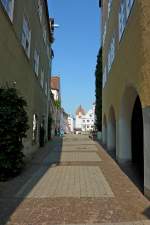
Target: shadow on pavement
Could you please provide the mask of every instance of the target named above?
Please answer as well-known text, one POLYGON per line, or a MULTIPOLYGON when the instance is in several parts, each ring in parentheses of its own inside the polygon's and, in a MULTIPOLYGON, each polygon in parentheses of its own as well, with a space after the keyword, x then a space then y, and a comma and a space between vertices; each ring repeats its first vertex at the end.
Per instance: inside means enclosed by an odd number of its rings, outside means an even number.
POLYGON ((32 190, 35 186, 42 178, 46 173, 48 169, 57 165, 60 163, 63 142, 63 138, 60 138, 56 137, 53 141, 49 142, 46 146, 42 148, 36 153, 35 154, 33 158, 27 165, 25 169, 22 173, 22 174, 15 178, 9 181, 5 182, 0 182, 0 225, 4 225, 8 223, 10 219, 11 216, 27 196, 32 190))
POLYGON ((143 213, 149 220, 150 218, 150 207, 146 208, 146 209, 143 213))
POLYGON ((100 144, 106 151, 109 156, 118 164, 121 169, 130 179, 139 189, 143 194, 144 192, 144 191, 142 179, 140 176, 136 167, 132 162, 122 163, 118 163, 117 158, 116 160, 116 155, 115 150, 113 151, 108 151, 106 150, 106 146, 101 143, 100 141, 96 140, 98 144, 100 144))

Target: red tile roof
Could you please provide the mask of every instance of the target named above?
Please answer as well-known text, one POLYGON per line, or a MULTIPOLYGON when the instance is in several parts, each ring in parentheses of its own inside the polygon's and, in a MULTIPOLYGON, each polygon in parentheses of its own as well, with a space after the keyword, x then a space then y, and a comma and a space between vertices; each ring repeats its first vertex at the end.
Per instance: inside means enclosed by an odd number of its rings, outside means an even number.
POLYGON ((80 105, 76 111, 76 115, 79 115, 80 112, 83 116, 84 115, 86 114, 84 109, 83 109, 81 105, 80 105))
POLYGON ((60 77, 58 76, 55 76, 51 77, 51 81, 50 79, 51 84, 50 82, 51 89, 56 90, 58 90, 59 92, 60 88, 60 77))

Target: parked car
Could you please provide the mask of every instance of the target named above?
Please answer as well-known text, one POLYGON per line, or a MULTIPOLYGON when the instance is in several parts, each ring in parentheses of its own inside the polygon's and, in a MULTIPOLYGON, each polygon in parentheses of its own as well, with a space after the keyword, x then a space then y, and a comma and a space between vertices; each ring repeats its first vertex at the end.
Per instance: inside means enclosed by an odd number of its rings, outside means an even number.
POLYGON ((74 133, 77 134, 82 134, 82 130, 80 128, 76 128, 75 130, 74 128, 74 133))

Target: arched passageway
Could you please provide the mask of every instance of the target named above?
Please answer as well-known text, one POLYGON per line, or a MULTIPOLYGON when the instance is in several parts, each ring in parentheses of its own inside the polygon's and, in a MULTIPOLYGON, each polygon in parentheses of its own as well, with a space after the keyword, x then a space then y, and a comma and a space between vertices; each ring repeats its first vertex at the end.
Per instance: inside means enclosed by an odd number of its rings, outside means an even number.
POLYGON ((119 135, 119 143, 118 147, 119 147, 118 155, 118 159, 120 163, 126 163, 130 162, 130 163, 127 168, 128 168, 129 176, 131 175, 131 178, 136 182, 139 187, 143 189, 144 183, 144 148, 143 127, 143 119, 141 102, 139 96, 137 92, 134 88, 130 87, 128 87, 124 93, 121 104, 118 135, 119 135))
POLYGON ((102 133, 102 140, 104 145, 107 146, 107 120, 105 115, 104 114, 103 120, 102 133))
POLYGON ((139 96, 136 97, 138 98, 136 98, 133 110, 131 124, 131 137, 132 143, 131 141, 132 147, 131 146, 132 151, 132 161, 136 168, 142 180, 144 180, 144 162, 143 141, 143 121, 142 108, 139 96))
POLYGON ((108 135, 107 139, 108 145, 107 144, 108 151, 110 151, 114 152, 115 158, 116 156, 116 123, 115 112, 113 107, 111 107, 109 112, 108 127, 108 135))

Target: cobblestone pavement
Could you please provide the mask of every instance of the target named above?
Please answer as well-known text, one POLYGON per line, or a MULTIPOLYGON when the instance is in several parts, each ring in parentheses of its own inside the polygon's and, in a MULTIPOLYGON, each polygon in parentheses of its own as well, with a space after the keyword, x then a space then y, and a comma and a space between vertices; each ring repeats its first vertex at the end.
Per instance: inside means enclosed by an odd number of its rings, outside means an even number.
POLYGON ((100 145, 90 139, 86 136, 80 135, 69 135, 62 138, 56 138, 44 148, 39 150, 31 161, 21 175, 11 181, 0 183, 0 225, 65 225, 63 224, 72 225, 150 225, 150 209, 149 202, 138 189, 120 169, 118 165, 113 161, 100 145))

